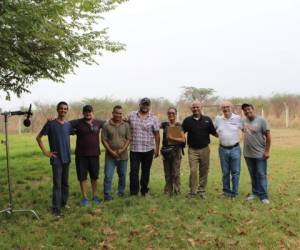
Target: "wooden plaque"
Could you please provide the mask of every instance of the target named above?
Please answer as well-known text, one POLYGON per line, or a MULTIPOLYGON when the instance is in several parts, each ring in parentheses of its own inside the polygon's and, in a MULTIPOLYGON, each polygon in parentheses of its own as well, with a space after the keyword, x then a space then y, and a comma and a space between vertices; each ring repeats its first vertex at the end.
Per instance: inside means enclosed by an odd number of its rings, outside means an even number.
MULTIPOLYGON (((180 128, 176 127, 168 127, 167 133, 171 136, 173 137, 180 138, 182 137, 182 130, 180 128)), ((170 145, 174 145, 178 144, 177 142, 170 140, 168 140, 168 144, 170 145)))

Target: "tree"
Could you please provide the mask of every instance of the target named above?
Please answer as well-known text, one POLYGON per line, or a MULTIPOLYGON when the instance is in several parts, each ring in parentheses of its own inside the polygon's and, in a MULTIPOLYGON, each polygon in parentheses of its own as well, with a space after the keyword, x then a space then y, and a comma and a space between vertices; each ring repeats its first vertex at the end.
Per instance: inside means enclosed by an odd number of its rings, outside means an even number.
POLYGON ((37 81, 41 79, 49 79, 55 82, 62 82, 66 74, 73 72, 80 61, 89 64, 96 63, 94 56, 100 55, 105 51, 117 52, 124 49, 124 45, 117 42, 110 41, 105 28, 99 30, 95 30, 96 25, 99 25, 99 21, 103 19, 102 14, 113 9, 119 4, 127 0, 0 0, 0 36, 0 90, 6 92, 6 98, 10 98, 11 93, 15 93, 18 97, 25 92, 29 92, 29 87, 37 81))
POLYGON ((181 96, 181 98, 185 100, 190 102, 191 101, 198 100, 202 102, 209 102, 209 101, 213 102, 217 100, 218 98, 218 97, 214 95, 215 91, 214 89, 210 88, 198 88, 190 86, 185 86, 181 88, 183 88, 183 92, 181 96))

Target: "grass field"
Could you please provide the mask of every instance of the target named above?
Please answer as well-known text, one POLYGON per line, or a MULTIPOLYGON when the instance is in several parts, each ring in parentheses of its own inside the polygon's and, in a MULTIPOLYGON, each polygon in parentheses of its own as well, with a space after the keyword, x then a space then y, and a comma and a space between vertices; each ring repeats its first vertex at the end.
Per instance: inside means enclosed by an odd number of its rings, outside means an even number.
MULTIPOLYGON (((99 206, 91 205, 85 208, 80 207, 79 203, 81 198, 75 172, 74 159, 70 171, 70 192, 69 203, 71 209, 63 211, 64 215, 62 219, 55 221, 50 213, 51 199, 51 170, 47 158, 42 155, 35 141, 34 135, 10 136, 11 160, 13 183, 13 195, 15 208, 34 208, 39 214, 42 220, 38 221, 29 214, 0 214, 0 249, 149 249, 300 249, 300 130, 272 130, 273 138, 271 156, 269 163, 269 185, 270 205, 262 205, 258 200, 251 203, 246 202, 245 198, 250 191, 250 181, 244 160, 242 166, 242 171, 240 183, 240 197, 234 200, 223 198, 222 194, 220 168, 217 153, 217 142, 214 138, 211 147, 211 166, 208 183, 208 199, 204 201, 199 199, 189 199, 185 197, 188 192, 188 182, 189 170, 186 155, 182 163, 182 194, 175 197, 167 197, 162 194, 164 183, 163 171, 161 159, 156 159, 152 167, 150 187, 151 191, 151 197, 144 198, 136 197, 129 197, 127 188, 127 195, 123 198, 116 198, 110 202, 106 202, 99 206)), ((0 210, 8 205, 5 163, 5 146, 0 145, 0 210)), ((99 182, 99 196, 103 197, 103 153, 101 159, 101 174, 99 182)), ((113 189, 116 190, 116 175, 113 189)))

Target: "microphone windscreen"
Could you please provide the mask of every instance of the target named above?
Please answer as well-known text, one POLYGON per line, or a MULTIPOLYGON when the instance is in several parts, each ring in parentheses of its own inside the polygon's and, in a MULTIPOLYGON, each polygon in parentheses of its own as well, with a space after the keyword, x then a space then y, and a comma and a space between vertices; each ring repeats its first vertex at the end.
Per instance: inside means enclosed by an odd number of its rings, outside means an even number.
POLYGON ((31 124, 31 122, 28 118, 24 120, 23 123, 25 127, 29 127, 31 124))

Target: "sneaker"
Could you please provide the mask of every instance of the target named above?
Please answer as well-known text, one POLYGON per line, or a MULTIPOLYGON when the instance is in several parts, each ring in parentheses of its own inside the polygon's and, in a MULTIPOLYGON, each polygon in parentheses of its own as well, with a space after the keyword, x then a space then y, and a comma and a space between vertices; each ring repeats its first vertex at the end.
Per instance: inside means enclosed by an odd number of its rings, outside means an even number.
POLYGON ((231 193, 227 193, 225 192, 221 195, 225 198, 234 199, 238 197, 238 194, 231 193))
POLYGON ((246 201, 252 201, 256 199, 258 197, 256 195, 252 194, 250 194, 246 199, 246 201))
POLYGON ((165 195, 169 197, 172 197, 173 193, 171 192, 164 192, 164 196, 165 195))
POLYGON ((98 205, 102 202, 101 199, 100 199, 96 196, 95 195, 92 199, 92 200, 94 203, 94 204, 98 205))
POLYGON ((204 193, 200 193, 200 197, 202 200, 206 200, 207 198, 206 194, 204 193))
POLYGON ((71 208, 68 204, 66 204, 62 206, 62 208, 67 209, 67 210, 71 208))
POLYGON ((55 220, 59 220, 61 218, 61 214, 53 214, 53 216, 55 220))
POLYGON ((105 202, 106 201, 110 201, 114 199, 110 196, 106 196, 108 197, 104 197, 105 202))
POLYGON ((195 193, 188 193, 187 196, 187 198, 196 198, 197 196, 197 194, 195 193))
POLYGON ((228 198, 232 198, 233 196, 231 193, 223 192, 223 197, 228 198))
POLYGON ((117 193, 117 196, 120 197, 124 197, 124 193, 117 193))
POLYGON ((175 190, 174 193, 174 195, 180 195, 181 194, 180 190, 175 190))
POLYGON ((55 220, 57 220, 61 218, 61 213, 58 211, 53 211, 53 216, 55 220))
POLYGON ((270 201, 267 199, 263 199, 260 201, 264 204, 270 204, 270 201))
POLYGON ((82 199, 80 204, 82 205, 80 206, 87 206, 89 202, 90 201, 86 198, 84 198, 82 199))

